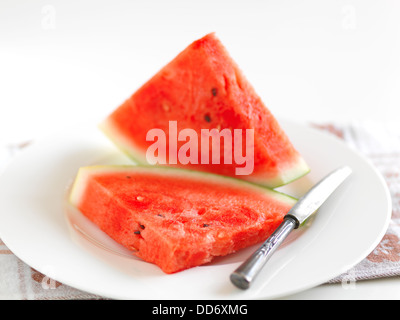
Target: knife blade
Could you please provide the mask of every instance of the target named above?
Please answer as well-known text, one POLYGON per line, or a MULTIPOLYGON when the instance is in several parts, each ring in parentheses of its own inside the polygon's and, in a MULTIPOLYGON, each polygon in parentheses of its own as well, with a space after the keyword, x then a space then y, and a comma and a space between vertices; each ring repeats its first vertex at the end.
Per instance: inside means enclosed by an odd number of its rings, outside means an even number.
POLYGON ((350 176, 352 172, 351 168, 347 166, 343 166, 333 171, 315 185, 302 197, 295 204, 284 217, 283 221, 270 237, 243 263, 230 275, 231 282, 237 287, 241 289, 248 289, 251 284, 275 251, 290 233, 294 229, 299 228, 307 218, 317 211, 320 207, 339 186, 350 176))

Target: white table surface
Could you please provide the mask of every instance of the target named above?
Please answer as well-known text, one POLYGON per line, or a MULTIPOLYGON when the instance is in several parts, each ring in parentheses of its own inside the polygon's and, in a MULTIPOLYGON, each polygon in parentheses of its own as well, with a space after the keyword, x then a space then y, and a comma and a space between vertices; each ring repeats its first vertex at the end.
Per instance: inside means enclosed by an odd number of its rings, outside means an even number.
MULTIPOLYGON (((393 124, 400 120, 400 1, 378 0, 291 1, 287 0, 265 1, 210 1, 176 1, 57 1, 1 0, 0 5, 0 145, 40 138, 60 126, 71 122, 102 119, 144 82, 190 43, 208 33, 215 31, 270 109, 275 115, 301 122, 362 121, 376 121, 393 124)), ((400 278, 356 282, 352 284, 323 285, 286 298, 296 299, 400 299, 400 278)))

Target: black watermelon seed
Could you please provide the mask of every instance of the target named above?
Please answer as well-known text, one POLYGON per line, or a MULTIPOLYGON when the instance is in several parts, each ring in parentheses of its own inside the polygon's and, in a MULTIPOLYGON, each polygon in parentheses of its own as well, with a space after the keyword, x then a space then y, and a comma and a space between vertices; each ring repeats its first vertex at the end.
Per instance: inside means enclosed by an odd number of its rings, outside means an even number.
POLYGON ((205 114, 204 118, 206 122, 211 122, 211 118, 209 114, 207 114, 209 113, 205 114))
POLYGON ((211 90, 212 94, 214 97, 217 96, 218 90, 217 88, 212 88, 211 90))
POLYGON ((140 234, 140 231, 134 231, 134 234, 140 234))

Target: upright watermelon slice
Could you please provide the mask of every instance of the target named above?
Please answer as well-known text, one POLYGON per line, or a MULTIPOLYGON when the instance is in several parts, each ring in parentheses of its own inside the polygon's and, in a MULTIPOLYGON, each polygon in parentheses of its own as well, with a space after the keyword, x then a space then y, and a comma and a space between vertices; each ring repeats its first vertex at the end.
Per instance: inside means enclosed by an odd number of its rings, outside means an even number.
POLYGON ((93 166, 80 168, 70 195, 70 202, 117 242, 132 250, 144 260, 158 265, 166 273, 173 273, 209 262, 216 256, 222 256, 264 240, 276 229, 296 200, 283 194, 241 180, 203 172, 164 167, 142 166, 93 166))
POLYGON ((173 157, 187 141, 176 141, 175 133, 170 133, 170 121, 176 121, 177 132, 189 128, 196 131, 198 139, 198 147, 201 143, 202 129, 215 129, 221 133, 225 128, 233 132, 236 128, 243 132, 242 141, 243 155, 245 155, 245 129, 254 129, 254 144, 253 167, 250 174, 237 176, 237 169, 244 166, 233 160, 231 164, 225 158, 224 148, 233 155, 234 143, 225 147, 221 138, 219 164, 209 161, 209 165, 203 161, 199 146, 196 157, 198 164, 193 161, 186 164, 177 161, 176 165, 249 180, 270 187, 283 185, 306 174, 309 169, 302 157, 295 149, 274 117, 264 104, 216 36, 212 33, 192 43, 174 59, 164 67, 119 107, 110 114, 101 125, 102 129, 118 146, 139 163, 146 163, 146 151, 155 142, 146 140, 147 133, 154 128, 162 129, 166 136, 167 164, 174 164, 168 152, 173 143, 177 143, 173 157))

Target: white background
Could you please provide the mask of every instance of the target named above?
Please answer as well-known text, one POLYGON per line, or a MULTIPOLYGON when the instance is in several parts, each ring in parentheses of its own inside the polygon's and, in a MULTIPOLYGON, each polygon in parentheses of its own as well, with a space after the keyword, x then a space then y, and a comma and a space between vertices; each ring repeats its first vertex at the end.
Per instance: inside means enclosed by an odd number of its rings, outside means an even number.
MULTIPOLYGON (((286 0, 268 1, 203 0, 199 1, 178 0, 160 1, 64 1, 0 0, 0 145, 37 139, 62 126, 76 122, 91 120, 96 124, 128 97, 143 83, 194 40, 215 31, 271 111, 278 116, 302 122, 361 121, 377 121, 396 125, 400 118, 400 1, 379 0, 290 1, 286 0)), ((354 292, 369 297, 373 292, 390 293, 392 297, 400 297, 400 289, 390 291, 385 280, 377 287, 363 291, 364 284, 357 285, 360 290, 346 290, 337 285, 334 290, 324 285, 299 297, 313 298, 322 297, 354 297, 354 292)))

